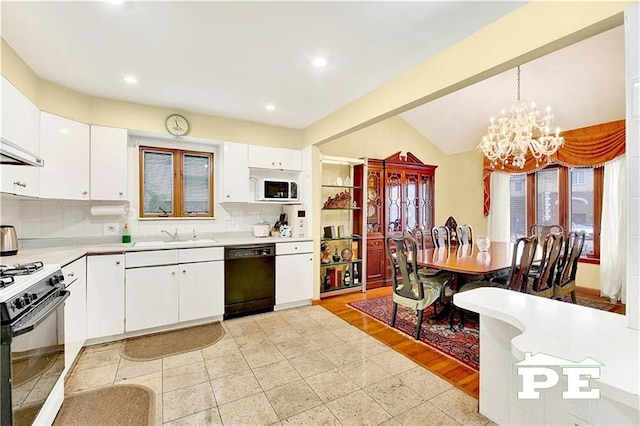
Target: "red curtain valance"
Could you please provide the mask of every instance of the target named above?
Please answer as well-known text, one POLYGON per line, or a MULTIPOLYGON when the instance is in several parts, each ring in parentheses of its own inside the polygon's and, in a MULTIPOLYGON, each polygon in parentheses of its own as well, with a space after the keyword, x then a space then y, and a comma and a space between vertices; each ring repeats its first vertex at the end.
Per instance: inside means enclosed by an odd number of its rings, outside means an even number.
POLYGON ((492 170, 517 174, 532 173, 544 168, 549 164, 557 163, 569 167, 599 167, 625 153, 626 142, 625 133, 625 120, 620 120, 563 132, 559 134, 565 138, 564 145, 551 157, 549 162, 545 156, 536 166, 536 160, 528 153, 523 170, 508 164, 503 166, 499 163, 493 170, 489 160, 485 157, 483 168, 484 200, 484 216, 488 215, 490 208, 490 177, 492 170))

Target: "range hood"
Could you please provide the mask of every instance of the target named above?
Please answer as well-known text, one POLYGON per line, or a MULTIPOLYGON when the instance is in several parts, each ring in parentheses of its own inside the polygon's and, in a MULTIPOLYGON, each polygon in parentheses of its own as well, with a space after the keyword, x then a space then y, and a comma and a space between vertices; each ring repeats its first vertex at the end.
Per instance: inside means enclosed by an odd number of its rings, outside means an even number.
POLYGON ((1 137, 0 138, 0 164, 32 166, 40 167, 44 166, 44 160, 41 158, 23 149, 1 137))

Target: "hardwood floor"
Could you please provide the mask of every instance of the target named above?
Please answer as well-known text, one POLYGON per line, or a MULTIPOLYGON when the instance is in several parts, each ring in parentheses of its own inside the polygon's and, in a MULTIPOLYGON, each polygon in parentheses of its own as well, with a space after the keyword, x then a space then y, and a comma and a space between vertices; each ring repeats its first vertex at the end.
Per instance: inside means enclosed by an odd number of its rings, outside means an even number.
MULTIPOLYGON (((373 299, 391 294, 391 287, 384 287, 369 290, 365 293, 358 292, 326 298, 313 303, 319 304, 351 324, 413 360, 475 398, 479 396, 479 373, 455 360, 444 355, 422 343, 402 334, 387 326, 347 306, 347 303, 359 300, 373 299)), ((603 301, 596 290, 578 288, 577 294, 582 297, 603 301)), ((624 305, 617 304, 614 312, 624 314, 624 305)))

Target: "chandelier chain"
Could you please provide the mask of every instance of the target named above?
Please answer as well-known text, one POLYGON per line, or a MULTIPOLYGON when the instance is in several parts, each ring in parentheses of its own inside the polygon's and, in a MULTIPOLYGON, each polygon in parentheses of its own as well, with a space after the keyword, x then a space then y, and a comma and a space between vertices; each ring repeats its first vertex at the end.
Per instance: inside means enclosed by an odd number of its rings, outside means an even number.
POLYGON ((520 101, 520 66, 518 66, 517 69, 517 100, 520 101))

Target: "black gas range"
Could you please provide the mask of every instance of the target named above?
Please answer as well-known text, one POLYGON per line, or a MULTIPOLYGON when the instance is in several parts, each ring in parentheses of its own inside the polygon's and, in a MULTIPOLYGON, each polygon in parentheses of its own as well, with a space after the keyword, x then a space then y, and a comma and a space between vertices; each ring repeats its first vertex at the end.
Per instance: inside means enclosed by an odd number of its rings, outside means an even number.
POLYGON ((7 266, 0 266, 0 413, 1 423, 10 425, 19 419, 21 423, 29 424, 38 420, 38 416, 47 403, 47 399, 61 377, 64 370, 64 302, 69 295, 64 285, 64 276, 59 265, 39 262, 7 266))

